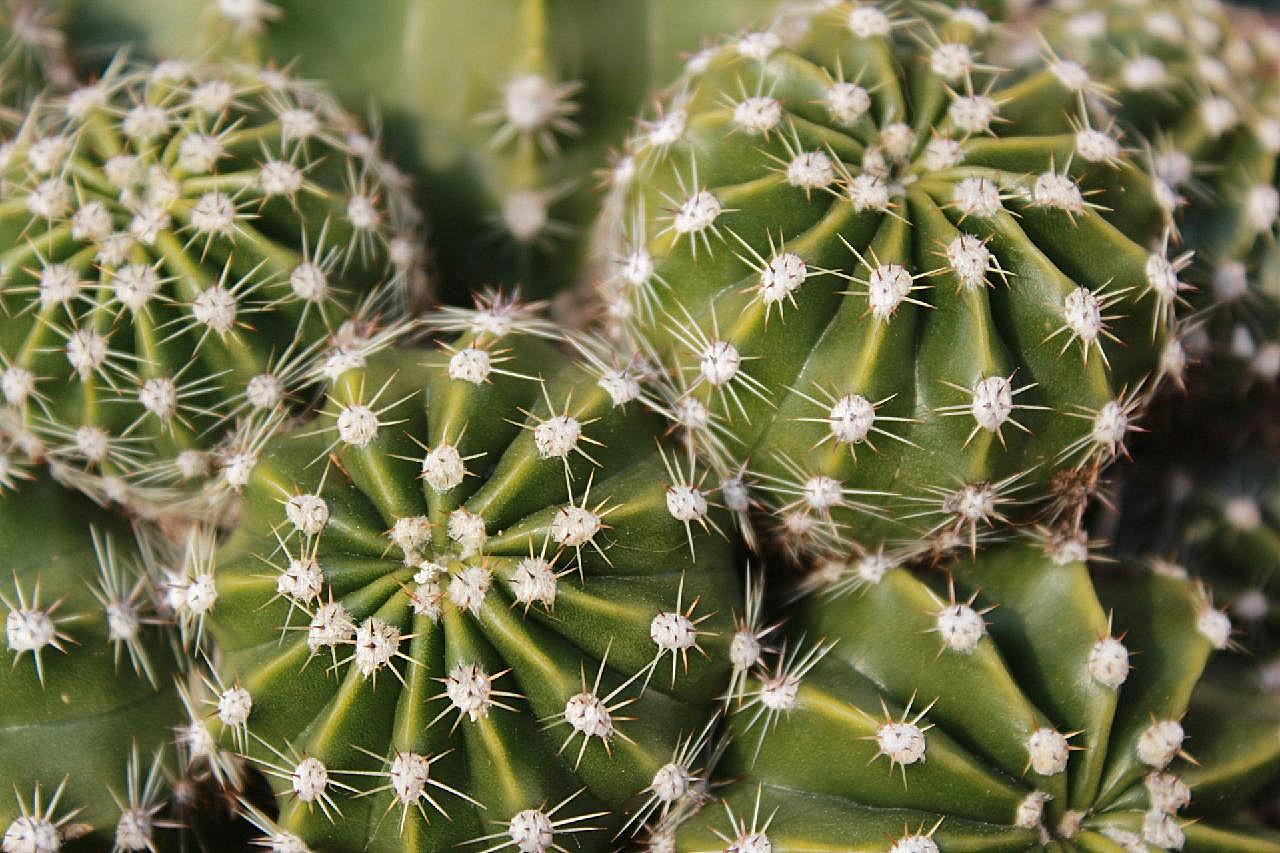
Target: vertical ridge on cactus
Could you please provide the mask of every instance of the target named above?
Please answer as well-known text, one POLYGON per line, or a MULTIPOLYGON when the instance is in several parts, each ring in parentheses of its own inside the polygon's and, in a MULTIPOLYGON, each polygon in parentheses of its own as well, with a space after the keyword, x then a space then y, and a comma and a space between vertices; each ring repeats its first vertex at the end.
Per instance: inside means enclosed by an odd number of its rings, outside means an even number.
POLYGON ((751 676, 744 703, 731 716, 732 742, 716 775, 731 782, 695 816, 667 833, 673 850, 808 850, 827 847, 908 850, 1158 849, 1275 850, 1280 840, 1249 829, 1231 829, 1215 797, 1198 803, 1200 787, 1217 790, 1247 778, 1257 762, 1276 762, 1276 719, 1254 740, 1236 741, 1227 753, 1186 738, 1187 707, 1215 644, 1198 630, 1198 593, 1185 581, 1149 574, 1121 577, 1115 570, 1091 572, 1085 564, 1036 542, 998 546, 950 565, 947 584, 918 579, 903 569, 891 569, 876 583, 810 600, 787 627, 793 642, 814 652, 783 655, 751 676))
POLYGON ((1073 518, 1096 472, 1121 452, 1146 397, 1159 379, 1176 309, 1183 300, 1185 256, 1174 246, 1134 146, 1116 127, 1095 124, 1074 97, 1043 104, 1036 80, 1056 74, 1047 63, 1031 81, 1008 84, 986 50, 994 29, 940 6, 915 17, 896 7, 836 2, 799 16, 789 30, 707 51, 668 92, 662 110, 627 142, 632 167, 611 188, 597 249, 611 260, 598 285, 614 332, 659 366, 669 413, 721 478, 740 473, 786 545, 799 552, 910 551, 924 538, 973 543, 983 531, 1042 508, 1073 518))
POLYGON ((141 509, 196 494, 215 477, 217 456, 234 487, 236 457, 288 412, 307 402, 317 366, 336 354, 354 357, 379 339, 378 327, 395 323, 421 283, 415 230, 419 222, 399 175, 355 122, 317 87, 268 69, 169 62, 128 68, 121 59, 98 81, 36 105, 5 149, 1 229, 9 237, 0 265, 0 372, 5 436, 31 457, 50 459, 67 479, 96 495, 141 509))
POLYGON ((671 451, 660 446, 662 420, 637 402, 615 402, 607 374, 555 348, 556 329, 502 297, 493 297, 471 312, 448 310, 428 323, 453 339, 434 349, 389 350, 335 378, 317 420, 271 441, 249 477, 241 526, 216 556, 217 599, 206 615, 222 654, 222 697, 248 714, 221 715, 221 745, 241 750, 271 778, 281 805, 279 828, 318 850, 434 850, 457 843, 476 850, 612 849, 614 836, 683 791, 717 699, 729 683, 733 610, 738 600, 733 548, 716 530, 725 524, 696 481, 681 481, 671 451))

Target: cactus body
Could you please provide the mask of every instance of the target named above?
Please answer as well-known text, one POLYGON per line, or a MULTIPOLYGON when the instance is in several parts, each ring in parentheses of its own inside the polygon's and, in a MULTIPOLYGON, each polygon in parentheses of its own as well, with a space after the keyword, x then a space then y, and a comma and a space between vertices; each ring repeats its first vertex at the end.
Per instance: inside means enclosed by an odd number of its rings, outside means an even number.
POLYGON ((939 534, 967 538, 1052 497, 1059 511, 1075 510, 1095 471, 1120 452, 1142 397, 1167 363, 1166 330, 1180 299, 1182 259, 1168 256, 1150 183, 1108 127, 1091 127, 1073 97, 1044 101, 1045 79, 1069 72, 1051 66, 1013 87, 1001 88, 982 50, 986 17, 950 12, 934 25, 868 4, 839 3, 785 29, 752 34, 702 55, 631 144, 602 222, 613 261, 601 286, 617 329, 662 366, 671 414, 739 493, 742 474, 787 540, 809 550, 891 547, 939 534), (1020 129, 1029 111, 1056 124, 1056 131, 1020 129))
POLYGON ((1280 59, 1280 35, 1259 16, 1209 0, 1182 0, 1178 2, 1060 3, 1038 23, 1055 51, 1064 58, 1088 64, 1097 86, 1089 106, 1100 122, 1112 117, 1122 126, 1136 129, 1151 141, 1146 159, 1166 208, 1176 214, 1184 241, 1197 255, 1187 279, 1197 287, 1192 302, 1207 314, 1201 347, 1211 346, 1231 363, 1243 364, 1246 378, 1271 380, 1280 374, 1280 264, 1274 238, 1280 218, 1280 195, 1276 165, 1280 150, 1280 105, 1274 83, 1276 64, 1280 59))
POLYGON ((83 497, 44 478, 0 495, 0 599, 5 621, 6 663, 0 671, 0 775, 7 791, 0 801, 1 848, 7 853, 58 851, 64 842, 86 839, 67 849, 84 849, 155 850, 147 844, 161 843, 171 762, 154 763, 182 716, 173 683, 174 659, 170 643, 152 608, 150 570, 136 546, 133 531, 83 497))
POLYGON ((503 301, 444 323, 463 337, 436 350, 389 351, 340 376, 317 423, 270 444, 251 475, 241 527, 217 555, 213 634, 222 650, 224 691, 239 691, 241 713, 222 716, 224 747, 236 742, 274 781, 282 816, 266 833, 288 834, 319 850, 437 850, 466 842, 476 849, 609 849, 639 810, 646 815, 688 782, 686 765, 730 672, 728 627, 738 595, 731 546, 713 530, 724 523, 686 464, 654 446, 662 422, 632 399, 635 381, 587 368, 540 339, 549 328, 503 301))
POLYGON ((572 285, 596 199, 593 172, 654 86, 675 71, 681 53, 696 51, 704 34, 748 25, 771 12, 774 0, 702 0, 693 4, 668 0, 602 3, 585 0, 479 0, 463 5, 440 0, 380 0, 357 7, 344 0, 289 0, 216 5, 199 0, 86 0, 74 3, 73 41, 82 52, 114 37, 140 43, 161 54, 192 56, 209 47, 209 33, 219 33, 221 46, 248 44, 251 54, 295 65, 302 74, 329 80, 351 109, 362 110, 373 100, 386 118, 388 144, 402 162, 423 177, 420 203, 433 221, 431 236, 445 289, 441 298, 455 304, 469 303, 468 291, 482 285, 519 285, 527 296, 545 297, 572 285), (218 23, 216 11, 234 7, 235 17, 218 23), (204 13, 204 27, 191 28, 189 20, 204 13))
POLYGON ((275 72, 171 62, 137 69, 111 68, 100 81, 35 107, 6 151, 0 230, 5 236, 0 285, 0 386, 8 438, 33 456, 48 456, 78 483, 98 494, 135 506, 193 492, 216 468, 213 450, 234 454, 238 442, 307 399, 319 358, 336 349, 358 349, 383 319, 396 316, 409 289, 420 285, 411 230, 417 221, 398 179, 369 138, 319 89, 275 72))
POLYGON ((718 775, 735 781, 723 791, 727 810, 711 804, 678 832, 676 850, 792 850, 838 849, 913 851, 962 850, 1275 850, 1280 841, 1252 830, 1233 830, 1214 821, 1215 809, 1233 813, 1218 797, 1279 758, 1275 714, 1256 738, 1232 742, 1232 728, 1210 718, 1202 728, 1183 715, 1211 652, 1223 643, 1224 618, 1181 580, 1153 575, 1091 579, 1079 545, 1057 546, 1051 556, 1037 543, 999 546, 950 568, 953 585, 926 583, 897 568, 876 577, 849 575, 856 588, 810 603, 788 628, 795 637, 824 638, 815 649, 803 643, 748 683, 747 700, 732 718, 733 742, 718 775))

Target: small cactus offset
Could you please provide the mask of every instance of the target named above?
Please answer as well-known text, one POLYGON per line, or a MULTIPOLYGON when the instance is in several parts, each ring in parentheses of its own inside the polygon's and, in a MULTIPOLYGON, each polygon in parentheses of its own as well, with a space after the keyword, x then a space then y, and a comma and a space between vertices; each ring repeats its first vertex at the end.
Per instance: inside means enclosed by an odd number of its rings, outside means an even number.
POLYGON ((1280 266, 1275 237, 1280 220, 1280 191, 1275 167, 1280 156, 1280 102, 1275 80, 1280 56, 1280 33, 1255 16, 1211 0, 1124 3, 1060 2, 1038 22, 1055 53, 1087 63, 1095 77, 1089 106, 1098 121, 1113 120, 1148 136, 1145 167, 1153 174, 1163 205, 1176 214, 1183 239, 1197 258, 1186 278, 1197 288, 1192 303, 1207 314, 1198 344, 1244 366, 1243 378, 1270 381, 1280 375, 1280 266))
POLYGON ((86 839, 75 850, 155 851, 169 825, 170 783, 177 766, 168 744, 182 716, 174 681, 175 652, 152 600, 157 579, 146 532, 136 539, 135 531, 81 496, 43 477, 12 490, 0 488, 0 600, 7 662, 0 670, 0 775, 6 789, 0 801, 0 849, 7 853, 53 853, 75 839, 86 839))
POLYGON ((34 106, 3 151, 0 275, 0 388, 6 437, 34 458, 49 458, 77 486, 136 508, 196 492, 216 469, 217 456, 231 456, 289 409, 307 401, 322 355, 359 351, 420 287, 414 213, 398 174, 354 121, 317 87, 273 71, 226 65, 198 66, 174 62, 129 68, 121 59, 97 81, 34 106))
POLYGON ((788 625, 793 644, 750 679, 731 721, 733 739, 717 775, 734 781, 721 792, 725 800, 658 838, 675 850, 791 851, 825 849, 934 853, 940 850, 1280 850, 1280 839, 1254 827, 1234 828, 1221 820, 1258 780, 1255 774, 1280 760, 1280 722, 1273 713, 1266 730, 1243 742, 1226 726, 1200 726, 1186 711, 1209 656, 1228 642, 1231 624, 1185 581, 1158 575, 1116 576, 1114 567, 1091 576, 1081 542, 1007 544, 949 566, 948 580, 928 583, 899 568, 852 567, 827 593, 803 606, 788 625))
POLYGON ((1186 285, 1179 278, 1186 259, 1170 243, 1168 221, 1134 152, 1111 124, 1095 125, 1076 97, 1043 102, 1043 79, 1087 80, 1078 66, 1049 62, 1028 79, 1006 86, 995 56, 983 52, 996 24, 974 8, 926 5, 918 16, 897 5, 840 2, 776 30, 751 33, 699 55, 656 113, 642 123, 613 179, 603 247, 612 260, 600 286, 614 330, 660 367, 670 415, 724 479, 726 503, 766 506, 784 542, 800 551, 913 550, 935 538, 973 542, 982 531, 1046 505, 1068 517, 1078 512, 1099 469, 1122 451, 1141 405, 1161 375, 1181 370, 1182 352, 1169 333, 1186 285))
POLYGON ((560 333, 519 305, 495 296, 473 312, 448 312, 429 321, 454 340, 432 349, 389 350, 335 379, 318 419, 270 442, 250 476, 241 526, 212 561, 217 597, 206 614, 223 657, 210 720, 224 749, 242 752, 272 780, 282 811, 263 834, 324 851, 479 850, 610 850, 645 818, 689 788, 702 739, 732 668, 729 651, 739 594, 734 549, 723 534, 729 521, 707 496, 699 470, 659 443, 663 421, 643 406, 635 378, 562 353, 546 340, 560 333))

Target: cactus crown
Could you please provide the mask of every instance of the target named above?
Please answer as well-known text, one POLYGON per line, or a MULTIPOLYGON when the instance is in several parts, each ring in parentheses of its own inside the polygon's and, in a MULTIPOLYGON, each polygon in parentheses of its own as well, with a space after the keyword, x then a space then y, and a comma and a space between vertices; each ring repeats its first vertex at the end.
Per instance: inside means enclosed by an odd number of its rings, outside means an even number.
POLYGON ((1081 493, 1099 467, 1121 452, 1138 408, 1164 367, 1169 327, 1186 286, 1178 278, 1186 259, 1169 253, 1166 216, 1119 128, 1094 122, 1080 100, 1092 87, 1086 69, 1046 56, 1035 74, 1013 83, 983 50, 996 26, 974 10, 927 9, 919 18, 891 5, 843 2, 697 55, 656 116, 642 123, 612 189, 614 218, 601 223, 615 264, 601 287, 617 331, 662 368, 669 413, 732 488, 771 510, 784 541, 808 552, 913 547, 923 536, 972 542, 987 527, 1050 499, 1058 512, 1079 510, 1081 493), (1059 80, 1073 87, 1069 97, 1043 97, 1059 80), (1029 115, 1046 117, 1051 129, 1032 125, 1029 115))
POLYGON ((80 485, 129 504, 154 489, 153 502, 171 485, 201 483, 213 468, 210 447, 246 434, 306 397, 314 363, 326 349, 357 350, 381 316, 395 313, 416 279, 415 214, 405 197, 401 178, 354 121, 317 88, 274 71, 170 62, 127 70, 120 61, 98 81, 35 107, 3 151, 3 207, 0 223, 8 247, 0 260, 0 381, 8 438, 33 456, 47 456, 80 485))
POLYGON ((389 351, 336 378, 318 420, 269 444, 249 478, 243 525, 216 557, 216 602, 209 611, 223 656, 216 707, 225 746, 242 751, 271 777, 283 801, 280 829, 322 849, 433 850, 461 842, 492 850, 546 851, 571 842, 585 849, 608 849, 614 836, 664 806, 688 786, 706 718, 727 681, 736 577, 720 511, 708 501, 699 472, 658 444, 662 421, 635 399, 635 380, 565 355, 546 341, 553 329, 516 304, 497 297, 474 312, 444 312, 431 321, 453 340, 430 350, 389 351))

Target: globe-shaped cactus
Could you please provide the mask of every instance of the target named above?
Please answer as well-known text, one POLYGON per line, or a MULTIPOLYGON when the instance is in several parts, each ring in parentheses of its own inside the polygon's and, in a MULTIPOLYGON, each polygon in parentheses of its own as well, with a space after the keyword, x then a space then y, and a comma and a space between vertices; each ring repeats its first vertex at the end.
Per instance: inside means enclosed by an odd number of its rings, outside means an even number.
POLYGON ((1114 120, 1145 135, 1149 143, 1145 159, 1165 206, 1177 215, 1180 233, 1198 258, 1187 279, 1196 285, 1195 306, 1205 309, 1206 344, 1245 367, 1244 377, 1271 380, 1280 374, 1280 288, 1274 235, 1280 218, 1280 192, 1277 188, 1276 159, 1280 152, 1280 108, 1274 81, 1280 54, 1280 35, 1255 13, 1232 9, 1214 0, 1180 0, 1176 2, 1058 3, 1036 23, 1057 54, 1086 63, 1094 77, 1089 107, 1098 121, 1114 120))
POLYGON ((14 489, 0 488, 0 610, 3 614, 6 663, 0 670, 0 775, 7 789, 0 803, 0 849, 8 853, 57 851, 61 849, 155 851, 166 835, 172 756, 163 757, 182 714, 173 682, 175 659, 167 631, 152 607, 153 574, 147 533, 134 531, 81 496, 44 477, 14 489))
POLYGON ((265 839, 292 839, 318 850, 441 850, 459 843, 490 850, 611 849, 628 829, 684 792, 698 769, 691 763, 739 655, 729 655, 739 591, 733 547, 718 531, 727 523, 684 456, 661 445, 662 420, 642 405, 636 378, 563 353, 545 339, 559 334, 521 307, 499 297, 478 310, 434 317, 439 329, 462 335, 434 349, 390 350, 339 376, 318 419, 269 443, 249 477, 240 527, 213 560, 216 597, 205 610, 222 653, 213 725, 224 748, 242 751, 273 780, 282 812, 274 823, 259 815, 265 839))
POLYGON ((420 284, 413 230, 417 221, 397 171, 377 153, 375 143, 317 87, 269 70, 173 63, 127 69, 121 61, 95 83, 36 105, 3 151, 0 277, 0 382, 6 435, 32 456, 52 458, 80 486, 137 508, 194 492, 216 466, 213 450, 307 400, 318 358, 334 349, 357 350, 420 284))
POLYGON ((1094 125, 1077 97, 1044 103, 1046 80, 1083 86, 1080 67, 1051 61, 1009 86, 983 49, 995 24, 975 8, 930 6, 919 16, 889 4, 826 3, 777 29, 752 33, 701 54, 629 144, 630 155, 615 172, 599 250, 613 262, 598 283, 615 332, 661 368, 669 414, 724 480, 726 504, 766 507, 786 543, 811 552, 913 548, 930 537, 971 540, 989 526, 1043 508, 1076 513, 1098 470, 1121 451, 1144 397, 1162 374, 1181 369, 1182 353, 1167 333, 1185 286, 1178 277, 1185 261, 1168 243, 1168 219, 1131 147, 1111 125, 1094 125))
POLYGON ((1185 715, 1210 653, 1226 644, 1230 622, 1183 580, 1151 574, 1091 578, 1081 542, 1058 542, 1047 549, 1041 543, 1001 545, 949 567, 949 578, 919 579, 906 570, 867 563, 850 567, 829 593, 810 602, 789 624, 793 645, 749 680, 742 706, 731 718, 733 740, 716 775, 731 782, 683 826, 660 829, 656 839, 679 851, 891 850, 895 853, 935 853, 940 850, 1277 850, 1280 840, 1254 828, 1237 829, 1220 821, 1257 781, 1257 771, 1280 760, 1277 719, 1245 740, 1218 719, 1196 720, 1185 715))

